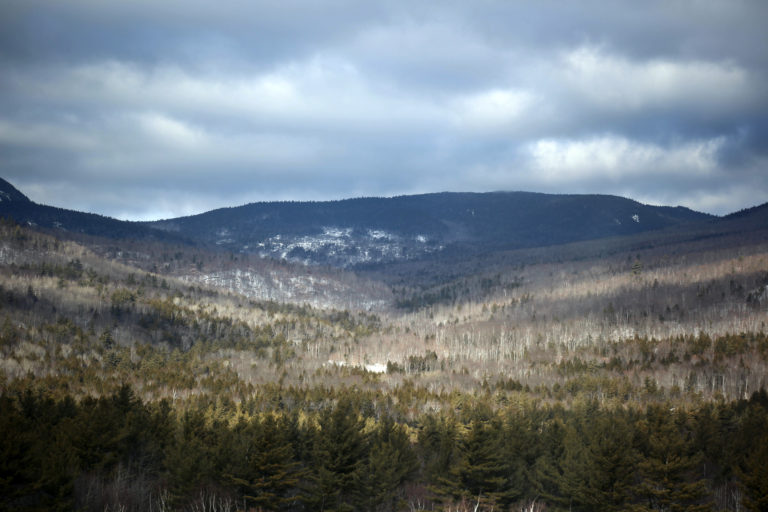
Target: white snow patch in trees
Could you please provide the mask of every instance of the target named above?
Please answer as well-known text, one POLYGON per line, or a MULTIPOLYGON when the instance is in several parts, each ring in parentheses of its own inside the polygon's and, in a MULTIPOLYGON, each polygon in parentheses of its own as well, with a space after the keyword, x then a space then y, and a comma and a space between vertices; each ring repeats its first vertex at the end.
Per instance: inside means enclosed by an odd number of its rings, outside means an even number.
POLYGON ((348 362, 341 360, 328 360, 327 365, 337 367, 353 367, 366 369, 365 370, 370 373, 376 373, 381 374, 387 372, 387 364, 381 363, 366 364, 364 365, 348 363, 348 362))
POLYGON ((366 372, 367 371, 371 373, 386 373, 387 369, 387 365, 382 363, 373 363, 375 364, 371 364, 365 365, 366 372))

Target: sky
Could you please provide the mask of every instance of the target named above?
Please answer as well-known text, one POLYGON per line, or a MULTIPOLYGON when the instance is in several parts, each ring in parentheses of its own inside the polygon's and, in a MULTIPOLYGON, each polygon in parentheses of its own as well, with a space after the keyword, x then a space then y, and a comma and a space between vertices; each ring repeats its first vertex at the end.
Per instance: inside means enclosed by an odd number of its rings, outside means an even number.
POLYGON ((555 193, 599 193, 620 195, 651 204, 680 205, 720 215, 768 201, 768 5, 764 0, 556 1, 283 0, 279 2, 178 0, 0 0, 0 174, 36 202, 134 220, 168 218, 257 201, 334 199, 450 191, 522 190, 555 193))

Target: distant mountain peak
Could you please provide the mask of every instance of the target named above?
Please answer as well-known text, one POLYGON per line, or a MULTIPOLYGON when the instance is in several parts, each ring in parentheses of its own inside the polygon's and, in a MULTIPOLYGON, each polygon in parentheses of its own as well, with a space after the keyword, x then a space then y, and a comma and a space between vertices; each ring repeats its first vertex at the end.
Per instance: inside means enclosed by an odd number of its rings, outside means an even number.
POLYGON ((146 226, 140 223, 123 221, 91 213, 86 213, 35 203, 4 179, 0 178, 0 217, 9 218, 22 225, 55 230, 61 233, 66 232, 119 239, 123 238, 127 239, 162 240, 178 243, 189 243, 190 241, 171 234, 159 234, 157 230, 146 226))
POLYGON ((30 199, 22 193, 6 180, 0 178, 0 202, 16 202, 31 203, 30 199))

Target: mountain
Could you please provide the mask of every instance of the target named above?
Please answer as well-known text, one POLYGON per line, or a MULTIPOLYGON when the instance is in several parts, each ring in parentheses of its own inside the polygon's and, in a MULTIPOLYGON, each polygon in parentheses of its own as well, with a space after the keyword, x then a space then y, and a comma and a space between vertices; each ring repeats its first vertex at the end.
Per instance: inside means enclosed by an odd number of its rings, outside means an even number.
POLYGON ((707 220, 714 217, 681 207, 661 207, 645 205, 629 199, 605 195, 559 195, 523 192, 495 192, 491 193, 441 193, 385 198, 363 198, 323 202, 262 202, 231 208, 224 208, 193 216, 153 222, 146 225, 237 252, 248 252, 297 261, 345 266, 417 259, 436 254, 472 254, 491 251, 556 245, 578 241, 633 234, 707 220))
MULTIPOLYGON (((757 241, 766 228, 731 234, 763 209, 734 218, 552 247, 497 252, 467 259, 499 258, 494 269, 483 262, 475 272, 455 263, 445 270, 462 274, 423 289, 410 279, 391 289, 397 310, 385 294, 372 301, 370 284, 348 271, 292 264, 251 255, 126 240, 95 244, 120 247, 119 254, 101 254, 74 241, 9 223, 0 221, 0 419, 4 477, 0 483, 0 510, 161 510, 173 499, 173 510, 231 509, 266 487, 279 489, 289 501, 307 500, 286 510, 311 509, 329 494, 320 479, 341 478, 323 463, 328 453, 354 454, 362 462, 355 495, 366 496, 383 480, 393 500, 412 495, 411 509, 430 509, 428 489, 455 488, 442 492, 469 495, 445 461, 457 460, 495 490, 501 474, 516 495, 550 510, 570 502, 573 478, 558 469, 591 471, 581 485, 583 510, 611 498, 620 509, 644 504, 634 490, 659 482, 649 473, 627 476, 635 483, 622 495, 606 496, 599 484, 635 468, 660 467, 670 448, 677 460, 675 486, 700 489, 700 504, 733 511, 715 501, 723 489, 747 488, 741 481, 768 466, 768 453, 753 450, 768 438, 767 368, 768 244, 757 241), (540 252, 561 257, 581 244, 580 257, 518 265, 512 252, 540 252), (604 455, 629 443, 636 447, 631 460, 604 455), (736 468, 714 485, 706 468, 736 468), (570 450, 588 456, 574 461, 558 456, 570 450), (559 494, 540 497, 536 490, 547 486, 559 494), (529 462, 548 471, 520 472, 529 462), (142 268, 128 264, 132 246, 142 268), (671 237, 670 245, 655 246, 660 234, 671 237), (251 457, 262 452, 280 457, 251 457)), ((365 500, 355 510, 393 510, 365 500)), ((479 510, 512 509, 493 502, 479 510)), ((435 267, 434 260, 406 263, 435 267)))
POLYGON ((758 222, 764 225, 768 225, 768 202, 749 208, 743 209, 725 216, 723 219, 729 221, 736 220, 752 222, 758 222))
POLYGON ((4 179, 0 178, 0 217, 11 218, 20 224, 27 226, 55 230, 65 234, 80 234, 118 239, 154 240, 177 243, 190 241, 170 233, 164 233, 137 222, 123 221, 91 213, 87 213, 44 205, 35 203, 4 179))
POLYGON ((131 222, 34 203, 9 183, 0 179, 0 216, 10 217, 21 224, 48 229, 71 235, 81 234, 118 239, 152 240, 169 243, 179 243, 304 263, 348 267, 417 260, 430 260, 437 256, 454 258, 500 251, 550 246, 658 231, 671 227, 696 225, 717 218, 682 207, 649 206, 626 198, 607 195, 560 195, 524 192, 462 193, 440 193, 384 198, 361 198, 322 202, 264 202, 219 209, 192 216, 151 222, 131 222))

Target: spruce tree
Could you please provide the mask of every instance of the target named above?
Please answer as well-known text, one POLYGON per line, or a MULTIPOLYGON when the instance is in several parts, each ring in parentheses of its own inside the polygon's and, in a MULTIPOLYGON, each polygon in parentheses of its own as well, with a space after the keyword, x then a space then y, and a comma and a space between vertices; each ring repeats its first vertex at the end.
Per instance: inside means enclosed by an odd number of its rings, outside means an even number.
POLYGON ((498 420, 486 421, 478 418, 471 421, 465 434, 459 439, 457 457, 447 476, 440 479, 440 492, 443 496, 454 500, 469 499, 492 505, 497 504, 507 504, 520 492, 509 487, 510 466, 502 448, 501 437, 501 426, 498 420))
POLYGON ((742 488, 744 491, 744 506, 751 511, 764 511, 768 510, 768 432, 761 437, 754 440, 755 444, 755 449, 748 454, 738 472, 742 488))
POLYGON ((655 405, 648 408, 645 421, 640 423, 639 427, 642 438, 642 458, 637 466, 639 481, 634 490, 640 501, 635 510, 703 511, 710 509, 706 502, 706 481, 700 478, 694 469, 702 456, 694 451, 691 433, 686 427, 686 413, 675 415, 667 407, 655 405))
POLYGON ((549 503, 563 506, 567 506, 571 503, 570 497, 565 494, 562 489, 562 484, 564 476, 561 463, 565 456, 564 447, 564 440, 566 433, 566 427, 561 418, 554 418, 544 424, 542 431, 538 439, 540 446, 541 453, 536 460, 533 466, 531 479, 537 495, 549 503))
POLYGON ((284 431, 272 414, 268 414, 259 422, 255 422, 246 432, 248 440, 244 464, 230 477, 230 481, 238 487, 242 494, 246 503, 262 510, 284 510, 297 501, 297 488, 301 475, 298 464, 293 457, 293 449, 285 435, 284 431))
POLYGON ((32 429, 29 421, 24 418, 14 401, 5 395, 0 395, 0 511, 8 511, 17 509, 16 500, 34 491, 40 477, 39 473, 41 469, 33 449, 38 438, 32 429))
POLYGON ((569 499, 569 507, 581 510, 597 510, 604 511, 625 510, 630 499, 630 490, 637 458, 632 446, 632 428, 624 413, 620 411, 609 412, 597 409, 596 404, 585 409, 577 410, 574 425, 568 425, 564 439, 564 449, 560 464, 559 494, 569 499))
POLYGON ((396 504, 397 492, 406 480, 417 468, 417 460, 405 430, 402 426, 398 425, 389 417, 384 417, 378 426, 373 439, 369 456, 366 481, 367 509, 396 510, 396 504))
POLYGON ((437 490, 437 484, 441 478, 447 477, 449 470, 453 463, 455 442, 457 435, 457 426, 455 420, 451 417, 431 415, 425 415, 420 421, 417 446, 419 457, 423 465, 423 472, 426 479, 434 487, 433 491, 437 490))
POLYGON ((319 428, 316 434, 314 456, 314 473, 312 477, 312 488, 306 499, 312 507, 320 510, 345 512, 357 509, 356 505, 364 498, 364 476, 369 447, 367 438, 363 433, 364 422, 359 418, 350 398, 343 395, 333 410, 324 410, 319 419, 319 428))
POLYGON ((214 474, 213 449, 218 445, 206 426, 202 412, 198 410, 185 412, 181 417, 173 439, 166 448, 164 463, 167 473, 171 496, 174 504, 179 505, 189 498, 199 486, 211 478, 214 474))

